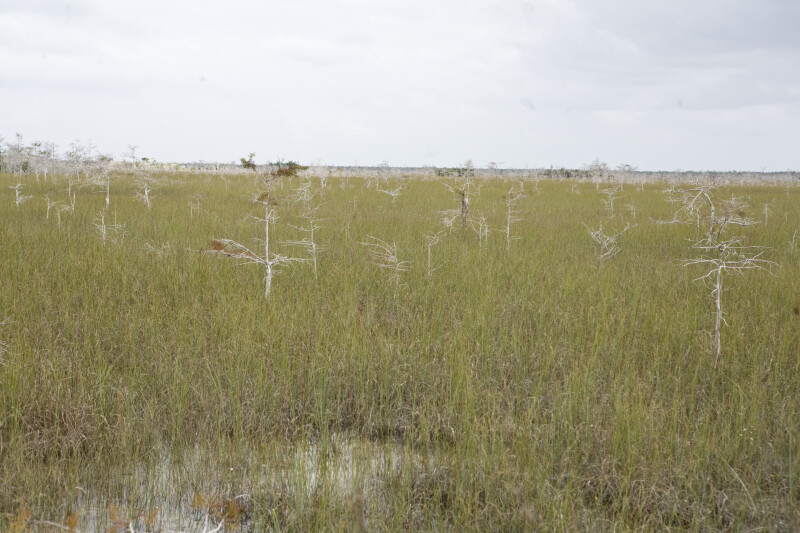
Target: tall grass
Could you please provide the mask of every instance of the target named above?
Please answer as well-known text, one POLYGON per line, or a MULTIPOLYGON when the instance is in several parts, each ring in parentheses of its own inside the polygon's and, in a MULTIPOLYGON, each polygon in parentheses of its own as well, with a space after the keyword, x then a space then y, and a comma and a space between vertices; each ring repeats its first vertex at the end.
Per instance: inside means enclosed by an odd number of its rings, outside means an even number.
MULTIPOLYGON (((33 199, 16 208, 11 175, 0 175, 0 323, 0 340, 7 344, 0 369, 0 530, 8 529, 24 508, 31 511, 30 527, 38 520, 60 521, 70 510, 81 510, 78 530, 111 526, 109 503, 128 518, 160 508, 164 529, 203 529, 192 517, 212 512, 191 506, 196 492, 205 501, 238 499, 244 512, 234 521, 256 529, 480 530, 689 529, 800 529, 798 470, 800 466, 800 250, 789 246, 800 223, 800 188, 730 187, 730 192, 750 198, 754 217, 773 199, 768 223, 744 229, 749 242, 771 247, 769 258, 782 265, 776 277, 758 274, 730 278, 723 296, 728 324, 722 331, 722 364, 714 370, 712 303, 705 288, 691 281, 700 274, 680 265, 697 233, 693 226, 659 226, 648 219, 669 219, 672 210, 657 184, 627 188, 615 207, 619 223, 626 203, 635 204, 639 224, 620 237, 621 252, 601 264, 583 225, 608 219, 602 193, 593 184, 543 181, 516 204, 521 218, 509 247, 503 232, 492 232, 481 247, 472 229, 455 228, 431 251, 437 269, 429 276, 424 233, 439 229, 440 211, 459 207, 452 194, 436 180, 409 180, 396 202, 357 179, 329 178, 326 189, 318 189, 321 253, 316 281, 310 265, 293 265, 274 278, 271 299, 264 299, 262 272, 199 251, 221 236, 246 244, 262 233, 245 215, 258 213, 250 177, 174 176, 153 191, 151 210, 135 199, 136 182, 122 177, 112 184, 110 209, 128 233, 120 243, 102 243, 92 222, 105 207, 105 190, 78 189, 75 211, 46 219, 45 197, 67 196, 59 182, 25 184, 33 199), (413 263, 394 286, 359 243, 369 235, 396 244, 399 259, 413 263), (199 211, 186 204, 199 190, 203 198, 199 211)), ((470 214, 485 217, 493 230, 505 229, 508 181, 489 181, 470 203, 470 214)), ((275 243, 300 240, 301 207, 287 199, 297 180, 277 188, 279 219, 271 229, 275 243)))

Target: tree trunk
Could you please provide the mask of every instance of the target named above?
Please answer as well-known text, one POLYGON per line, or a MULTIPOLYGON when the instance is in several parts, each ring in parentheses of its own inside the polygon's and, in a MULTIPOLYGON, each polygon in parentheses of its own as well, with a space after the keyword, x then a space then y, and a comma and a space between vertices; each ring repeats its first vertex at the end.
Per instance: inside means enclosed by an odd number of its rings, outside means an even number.
POLYGON ((461 194, 461 207, 462 227, 466 229, 468 216, 469 208, 469 200, 466 195, 466 191, 462 189, 461 194))
POLYGON ((720 359, 721 353, 721 336, 720 334, 722 317, 721 304, 722 280, 722 268, 718 267, 716 275, 716 289, 715 287, 716 297, 715 301, 716 307, 715 340, 716 355, 715 368, 716 369, 720 359))

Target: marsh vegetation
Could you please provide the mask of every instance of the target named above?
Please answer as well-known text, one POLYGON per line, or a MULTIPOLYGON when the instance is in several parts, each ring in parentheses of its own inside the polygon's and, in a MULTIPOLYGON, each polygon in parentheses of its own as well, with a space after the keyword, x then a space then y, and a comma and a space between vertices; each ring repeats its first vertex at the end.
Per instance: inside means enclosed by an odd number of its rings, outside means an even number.
POLYGON ((690 247, 708 234, 706 224, 656 224, 674 217, 676 209, 659 181, 602 185, 556 175, 529 177, 404 175, 355 177, 312 169, 270 181, 268 197, 259 196, 253 173, 138 172, 134 169, 106 171, 99 182, 72 176, 0 175, 0 530, 184 531, 237 530, 683 530, 800 529, 800 253, 795 241, 800 222, 800 186, 728 184, 716 189, 721 198, 746 197, 738 215, 761 222, 736 229, 737 243, 762 246, 774 270, 727 276, 720 295, 726 323, 719 326, 715 297, 697 281, 709 268, 683 263, 708 252, 690 247), (270 243, 261 264, 282 267, 264 291, 265 272, 203 251, 225 251, 252 260, 243 250, 264 250, 265 226, 270 243), (276 257, 306 259, 280 265, 276 257))

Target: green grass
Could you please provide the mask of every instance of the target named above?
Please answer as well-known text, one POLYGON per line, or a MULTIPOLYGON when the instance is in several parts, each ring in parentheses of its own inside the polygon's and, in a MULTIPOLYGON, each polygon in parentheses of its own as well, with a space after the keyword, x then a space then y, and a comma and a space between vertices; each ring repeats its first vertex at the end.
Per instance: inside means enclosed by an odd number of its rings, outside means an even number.
MULTIPOLYGON (((749 243, 771 247, 766 256, 780 265, 775 277, 759 271, 725 278, 722 364, 714 370, 712 297, 706 287, 692 280, 705 272, 678 262, 696 255, 689 247, 698 233, 693 226, 657 225, 651 219, 670 219, 673 210, 658 185, 626 186, 614 221, 607 221, 601 193, 592 183, 546 181, 527 183, 508 251, 504 234, 492 232, 482 248, 473 230, 456 228, 431 250, 436 271, 427 275, 424 233, 440 228, 439 211, 458 207, 458 199, 436 180, 411 179, 396 204, 360 179, 331 178, 325 191, 315 185, 321 221, 318 281, 308 264, 295 264, 274 277, 270 300, 264 299, 264 269, 200 251, 214 238, 231 238, 249 246, 264 230, 245 216, 255 214, 253 178, 171 175, 154 191, 152 209, 135 200, 135 180, 123 175, 112 183, 110 218, 125 224, 126 239, 103 245, 92 222, 104 208, 104 191, 78 188, 75 212, 47 219, 45 198, 66 199, 64 182, 27 183, 31 201, 15 207, 12 176, 0 174, 0 322, 0 339, 7 344, 0 370, 0 530, 9 530, 23 509, 31 509, 31 529, 79 509, 81 531, 111 526, 110 502, 128 519, 159 507, 163 529, 201 530, 204 510, 190 507, 194 493, 224 502, 238 496, 245 516, 227 519, 258 530, 544 530, 795 530, 800 528, 800 394, 800 239, 790 244, 800 225, 800 187, 736 186, 717 192, 748 196, 751 216, 762 218, 763 204, 774 201, 768 223, 741 229, 749 243), (622 236, 619 255, 601 264, 583 224, 622 229, 625 203, 636 205, 637 225, 622 236), (370 260, 363 242, 370 235, 397 245, 399 259, 414 262, 402 276, 396 301, 392 280, 370 260), (192 215, 187 202, 197 190, 203 194, 200 211, 192 215)), ((299 207, 287 199, 298 178, 277 188, 279 218, 271 228, 272 249, 297 255, 304 252, 279 243, 304 237, 288 224, 301 224, 299 207)), ((491 179, 471 202, 472 213, 486 216, 492 229, 504 228, 508 182, 491 179)))

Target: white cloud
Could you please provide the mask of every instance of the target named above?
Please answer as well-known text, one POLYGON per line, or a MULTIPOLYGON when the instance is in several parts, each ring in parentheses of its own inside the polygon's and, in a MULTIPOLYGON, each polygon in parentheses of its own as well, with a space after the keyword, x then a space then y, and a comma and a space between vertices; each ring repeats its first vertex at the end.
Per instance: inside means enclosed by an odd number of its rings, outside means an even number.
POLYGON ((588 0, 487 1, 358 1, 231 2, 177 1, 102 2, 0 1, 0 132, 8 137, 18 130, 30 138, 52 139, 63 145, 75 138, 93 138, 102 151, 120 153, 132 142, 159 159, 232 160, 253 149, 269 159, 277 156, 337 163, 455 164, 471 157, 477 162, 577 166, 596 157, 651 168, 781 168, 800 166, 795 150, 786 148, 800 141, 788 118, 798 116, 800 38, 790 25, 800 18, 800 5, 792 1, 709 0, 664 2, 624 0, 598 3, 588 0), (732 155, 730 145, 753 147, 732 155))

